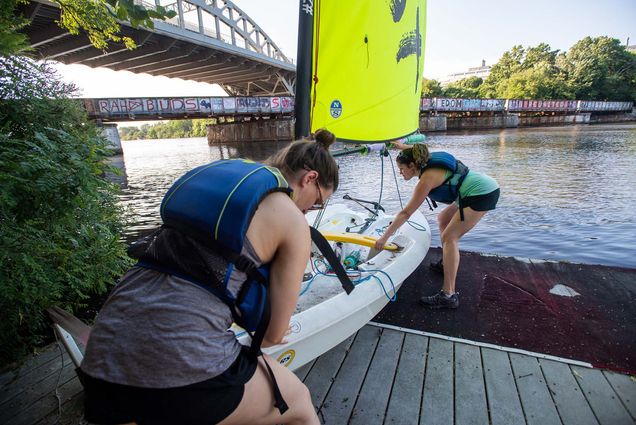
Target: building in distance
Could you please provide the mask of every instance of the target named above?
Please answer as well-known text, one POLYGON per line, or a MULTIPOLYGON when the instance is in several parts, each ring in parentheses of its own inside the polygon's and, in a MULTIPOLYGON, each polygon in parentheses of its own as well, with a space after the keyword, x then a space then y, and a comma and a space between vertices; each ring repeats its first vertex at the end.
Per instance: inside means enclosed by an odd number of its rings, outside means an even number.
POLYGON ((478 77, 484 79, 489 75, 491 70, 491 66, 486 65, 485 60, 482 60, 481 66, 469 68, 468 70, 461 72, 453 73, 448 75, 442 79, 440 81, 441 86, 445 86, 451 83, 470 77, 478 77))

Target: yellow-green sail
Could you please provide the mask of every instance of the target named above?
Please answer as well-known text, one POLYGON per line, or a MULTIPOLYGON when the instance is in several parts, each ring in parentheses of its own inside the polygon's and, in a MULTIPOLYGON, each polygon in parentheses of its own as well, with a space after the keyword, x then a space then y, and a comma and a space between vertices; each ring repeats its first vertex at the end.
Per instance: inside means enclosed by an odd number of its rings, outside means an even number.
POLYGON ((311 132, 324 127, 335 133, 339 140, 366 143, 391 140, 411 134, 418 129, 425 40, 426 0, 314 0, 314 22, 312 78, 310 109, 311 132))

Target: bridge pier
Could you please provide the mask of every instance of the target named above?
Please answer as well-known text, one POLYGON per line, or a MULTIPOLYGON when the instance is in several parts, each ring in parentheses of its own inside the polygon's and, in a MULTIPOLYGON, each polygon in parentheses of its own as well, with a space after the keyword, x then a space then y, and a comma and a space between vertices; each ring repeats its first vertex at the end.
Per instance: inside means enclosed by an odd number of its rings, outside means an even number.
POLYGON ((104 177, 108 180, 118 185, 124 189, 127 185, 127 178, 120 136, 118 132, 117 124, 113 123, 98 123, 97 125, 101 130, 102 136, 108 140, 108 146, 112 151, 112 155, 107 160, 108 164, 120 170, 121 174, 117 174, 109 172, 106 172, 104 177))
POLYGON ((106 138, 109 142, 108 147, 112 150, 115 155, 119 155, 123 153, 120 136, 118 132, 117 124, 113 123, 102 123, 97 125, 101 128, 102 136, 106 138))
POLYGON ((218 123, 207 126, 207 139, 210 146, 218 143, 235 142, 260 141, 270 141, 274 140, 281 141, 293 139, 294 121, 289 118, 283 118, 279 119, 265 119, 235 122, 218 123))

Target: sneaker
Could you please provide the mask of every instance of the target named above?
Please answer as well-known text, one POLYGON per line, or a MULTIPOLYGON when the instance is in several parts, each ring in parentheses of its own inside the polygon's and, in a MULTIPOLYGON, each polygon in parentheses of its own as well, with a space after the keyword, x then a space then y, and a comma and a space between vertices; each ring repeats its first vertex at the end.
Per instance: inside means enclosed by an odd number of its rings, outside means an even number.
POLYGON ((439 292, 431 296, 424 297, 420 298, 420 304, 426 307, 434 309, 455 309, 459 307, 459 302, 458 293, 454 293, 453 295, 449 296, 445 294, 443 290, 440 290, 439 292))
POLYGON ((443 261, 441 258, 438 262, 430 263, 430 266, 429 266, 431 270, 437 273, 442 274, 444 273, 443 262, 443 261))

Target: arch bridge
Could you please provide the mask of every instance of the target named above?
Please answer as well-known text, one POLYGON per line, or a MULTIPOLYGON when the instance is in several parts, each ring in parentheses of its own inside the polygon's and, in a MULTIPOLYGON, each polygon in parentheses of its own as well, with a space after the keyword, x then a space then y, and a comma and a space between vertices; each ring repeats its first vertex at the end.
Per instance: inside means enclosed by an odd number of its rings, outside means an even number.
POLYGON ((137 43, 137 49, 129 50, 121 43, 112 43, 106 52, 93 47, 85 33, 75 36, 58 26, 55 21, 60 19, 60 10, 55 4, 45 0, 33 0, 27 4, 21 6, 20 12, 30 20, 31 24, 24 29, 37 58, 54 60, 67 64, 82 64, 91 67, 100 67, 183 79, 221 85, 231 96, 278 96, 293 95, 295 90, 296 66, 249 16, 229 0, 176 0, 134 1, 147 7, 160 5, 177 13, 174 18, 164 21, 154 21, 155 29, 135 28, 121 23, 121 35, 130 37, 137 43))

